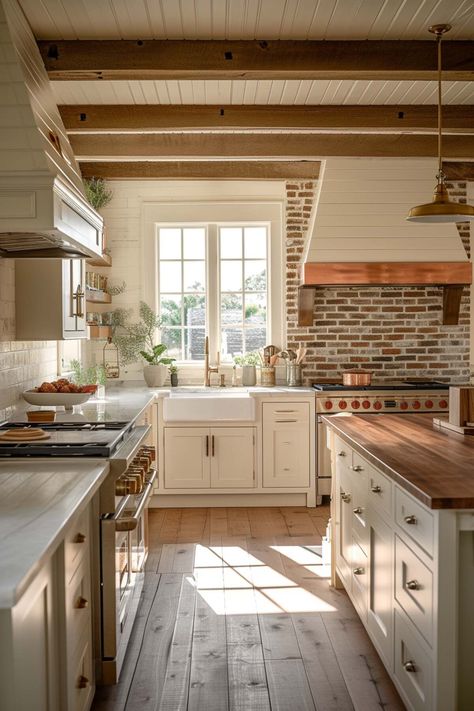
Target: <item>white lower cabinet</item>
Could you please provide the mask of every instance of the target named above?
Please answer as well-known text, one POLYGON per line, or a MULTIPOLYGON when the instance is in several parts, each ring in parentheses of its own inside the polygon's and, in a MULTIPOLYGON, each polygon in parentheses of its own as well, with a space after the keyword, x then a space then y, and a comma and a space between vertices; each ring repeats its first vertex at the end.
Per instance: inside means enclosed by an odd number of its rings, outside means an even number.
POLYGON ((255 427, 165 427, 164 432, 164 484, 166 489, 189 489, 252 488, 255 484, 255 464, 256 458, 255 427))
POLYGON ((308 487, 310 480, 310 420, 309 403, 263 403, 263 487, 282 487, 287 488, 308 487))

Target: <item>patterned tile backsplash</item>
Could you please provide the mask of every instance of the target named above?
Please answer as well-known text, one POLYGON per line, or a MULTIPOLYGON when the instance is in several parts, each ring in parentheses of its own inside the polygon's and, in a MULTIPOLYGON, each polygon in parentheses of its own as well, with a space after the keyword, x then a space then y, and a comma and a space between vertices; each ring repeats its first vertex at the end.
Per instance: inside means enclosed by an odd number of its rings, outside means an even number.
POLYGON ((15 302, 14 297, 15 281, 14 260, 6 259, 0 259, 0 421, 9 417, 11 413, 11 408, 20 397, 22 391, 34 386, 44 380, 54 378, 57 371, 57 341, 44 341, 25 342, 15 341, 15 302))

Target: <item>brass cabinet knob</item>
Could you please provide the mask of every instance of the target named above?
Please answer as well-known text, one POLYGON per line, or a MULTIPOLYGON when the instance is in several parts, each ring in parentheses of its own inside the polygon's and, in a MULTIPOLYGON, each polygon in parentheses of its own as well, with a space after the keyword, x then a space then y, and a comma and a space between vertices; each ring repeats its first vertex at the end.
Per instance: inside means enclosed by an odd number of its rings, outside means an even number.
POLYGON ((408 524, 411 525, 415 525, 417 524, 417 520, 416 516, 412 515, 409 515, 404 517, 404 521, 408 524))
POLYGON ((89 680, 86 676, 82 675, 80 675, 78 679, 76 684, 77 688, 82 689, 86 688, 89 684, 89 680))
POLYGON ((371 486, 371 491, 374 493, 380 493, 382 492, 382 488, 378 485, 373 485, 375 486, 371 486))
POLYGON ((419 590, 421 587, 418 581, 414 579, 412 580, 407 581, 406 585, 407 589, 412 590, 419 590))
POLYGON ((363 513, 363 508, 361 507, 357 507, 353 509, 353 513, 359 515, 363 513))
POLYGON ((74 543, 84 543, 86 539, 86 537, 84 533, 78 532, 74 538, 74 540, 73 538, 74 543))
POLYGON ((338 456, 340 457, 344 457, 346 456, 346 452, 342 450, 343 451, 338 452, 338 456))
POLYGON ((78 609, 83 609, 87 608, 89 604, 87 599, 83 598, 85 597, 80 596, 77 600, 75 604, 75 608, 78 609))
POLYGON ((350 468, 354 471, 357 472, 363 471, 363 467, 360 465, 355 465, 350 468))
POLYGON ((363 575, 365 571, 366 570, 362 567, 358 567, 353 569, 353 574, 356 575, 363 575))
POLYGON ((412 673, 417 671, 417 669, 415 663, 411 660, 407 660, 403 665, 405 671, 412 673))

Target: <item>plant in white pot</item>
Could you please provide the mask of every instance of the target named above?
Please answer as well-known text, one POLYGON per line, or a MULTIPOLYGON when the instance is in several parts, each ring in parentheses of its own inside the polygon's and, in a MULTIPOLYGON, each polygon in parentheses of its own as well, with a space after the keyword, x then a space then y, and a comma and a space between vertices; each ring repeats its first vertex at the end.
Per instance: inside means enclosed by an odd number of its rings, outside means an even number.
POLYGON ((254 386, 256 383, 256 367, 260 360, 257 352, 249 352, 244 355, 234 356, 234 363, 242 368, 242 386, 254 386))
POLYGON ((136 323, 129 323, 130 311, 116 310, 113 340, 116 344, 119 351, 122 363, 127 364, 137 362, 142 358, 147 362, 143 369, 143 374, 148 387, 160 387, 164 384, 168 371, 169 366, 175 359, 164 355, 167 350, 166 344, 155 344, 156 331, 161 327, 161 320, 149 305, 142 301, 139 306, 140 321, 136 323))

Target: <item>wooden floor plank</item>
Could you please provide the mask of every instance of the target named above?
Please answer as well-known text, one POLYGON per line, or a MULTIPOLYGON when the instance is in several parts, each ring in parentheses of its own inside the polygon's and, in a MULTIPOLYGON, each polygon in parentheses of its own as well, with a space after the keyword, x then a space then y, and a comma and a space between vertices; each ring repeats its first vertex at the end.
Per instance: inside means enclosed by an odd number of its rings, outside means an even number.
POLYGON ((261 644, 254 644, 232 645, 228 646, 229 701, 229 711, 270 711, 270 701, 265 668, 263 661, 261 644))
POLYGON ((262 637, 263 652, 265 660, 301 659, 301 654, 290 614, 278 613, 276 614, 259 615, 259 620, 262 637))
POLYGON ((305 669, 302 660, 292 659, 294 660, 271 660, 265 661, 265 666, 267 675, 272 711, 315 711, 316 707, 314 702, 306 676, 305 669))

